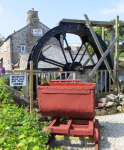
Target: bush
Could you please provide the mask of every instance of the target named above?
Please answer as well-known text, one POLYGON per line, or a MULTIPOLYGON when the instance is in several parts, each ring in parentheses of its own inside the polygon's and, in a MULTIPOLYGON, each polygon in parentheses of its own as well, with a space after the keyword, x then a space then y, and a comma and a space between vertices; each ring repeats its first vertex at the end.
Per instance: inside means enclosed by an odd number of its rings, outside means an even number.
MULTIPOLYGON (((49 131, 45 131, 44 129, 48 124, 47 122, 39 123, 39 118, 36 118, 36 113, 33 113, 32 111, 31 115, 25 110, 27 110, 27 106, 25 109, 23 106, 19 108, 19 106, 18 105, 14 103, 13 97, 14 95, 13 94, 6 86, 7 79, 1 78, 0 79, 0 150, 47 150, 49 149, 49 145, 45 145, 46 142, 47 144, 50 134, 50 132, 49 131)), ((60 149, 55 147, 54 150, 58 150, 60 149)))
MULTIPOLYGON (((46 145, 43 144, 46 143, 47 143, 49 136, 49 132, 44 130, 44 126, 43 125, 39 125, 38 118, 35 119, 35 115, 33 112, 30 116, 29 112, 28 114, 24 108, 18 108, 18 107, 15 103, 13 106, 4 104, 1 104, 0 113, 0 148, 2 148, 8 150, 12 150, 16 149, 21 150, 31 150, 31 149, 35 150, 48 149, 46 145)), ((46 123, 43 124, 46 125, 46 123)))
POLYGON ((35 113, 32 113, 31 115, 27 112, 26 111, 27 108, 22 108, 24 107, 19 108, 17 104, 14 104, 12 93, 7 87, 6 89, 6 84, 7 80, 3 78, 0 78, 0 149, 7 150, 38 150, 45 149, 47 150, 49 146, 46 146, 45 143, 47 143, 49 136, 50 132, 49 131, 45 131, 44 128, 47 124, 45 121, 44 124, 40 125, 39 124, 38 118, 35 118, 35 113))

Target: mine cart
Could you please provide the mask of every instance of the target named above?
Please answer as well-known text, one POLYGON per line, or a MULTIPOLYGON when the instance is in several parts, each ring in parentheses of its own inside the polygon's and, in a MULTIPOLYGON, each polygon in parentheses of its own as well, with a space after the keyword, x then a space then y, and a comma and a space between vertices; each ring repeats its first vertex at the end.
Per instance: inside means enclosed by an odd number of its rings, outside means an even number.
POLYGON ((93 138, 96 144, 95 149, 99 150, 98 149, 99 137, 99 123, 97 119, 96 118, 94 122, 95 114, 95 106, 98 105, 99 101, 96 101, 96 84, 94 83, 80 83, 68 82, 65 80, 67 82, 62 82, 62 79, 61 82, 52 82, 44 83, 38 86, 38 96, 39 110, 42 116, 50 116, 55 118, 50 125, 44 129, 46 130, 50 129, 51 134, 56 135, 70 135, 82 137, 87 136, 85 137, 93 138), (69 118, 69 121, 65 123, 61 122, 61 121, 62 116, 63 117, 69 118))

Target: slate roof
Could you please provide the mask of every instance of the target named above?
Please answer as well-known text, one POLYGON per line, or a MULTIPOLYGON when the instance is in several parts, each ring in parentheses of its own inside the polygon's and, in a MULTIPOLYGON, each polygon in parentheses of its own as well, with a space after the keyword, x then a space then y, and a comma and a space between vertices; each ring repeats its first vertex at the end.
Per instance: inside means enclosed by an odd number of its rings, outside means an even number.
MULTIPOLYGON (((43 54, 45 57, 61 63, 64 64, 66 63, 62 52, 60 48, 56 46, 52 45, 48 47, 47 50, 44 50, 43 54)), ((24 66, 26 70, 27 69, 27 65, 29 54, 30 53, 21 53, 20 56, 21 58, 20 61, 21 59, 24 66)), ((53 68, 57 67, 57 66, 41 61, 40 61, 38 65, 38 68, 53 68)), ((68 62, 72 62, 71 59, 69 52, 66 50, 65 49, 65 54, 68 61, 68 62)), ((84 57, 81 63, 83 64, 88 58, 87 54, 86 56, 85 54, 84 57)), ((81 51, 76 60, 77 61, 79 61, 81 56, 82 56, 82 52, 81 51)), ((93 59, 96 64, 97 61, 97 57, 95 56, 94 55, 93 59)), ((73 52, 72 50, 72 54, 74 58, 76 54, 75 50, 74 52, 73 52)), ((89 65, 91 65, 90 61, 88 64, 89 65)))

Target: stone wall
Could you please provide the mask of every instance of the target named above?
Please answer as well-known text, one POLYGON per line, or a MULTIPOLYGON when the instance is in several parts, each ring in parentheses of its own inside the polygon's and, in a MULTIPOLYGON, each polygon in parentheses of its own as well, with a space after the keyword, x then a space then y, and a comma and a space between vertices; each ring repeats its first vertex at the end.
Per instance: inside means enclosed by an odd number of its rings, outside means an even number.
POLYGON ((11 50, 11 39, 10 38, 4 42, 0 47, 0 59, 3 58, 3 68, 4 66, 6 70, 11 70, 11 53, 12 55, 11 50))
POLYGON ((119 97, 118 95, 110 94, 105 97, 106 98, 103 98, 99 99, 103 102, 101 103, 99 103, 97 108, 95 110, 95 115, 98 116, 109 115, 117 113, 123 113, 124 111, 124 95, 122 92, 120 95, 120 103, 119 101, 119 97))

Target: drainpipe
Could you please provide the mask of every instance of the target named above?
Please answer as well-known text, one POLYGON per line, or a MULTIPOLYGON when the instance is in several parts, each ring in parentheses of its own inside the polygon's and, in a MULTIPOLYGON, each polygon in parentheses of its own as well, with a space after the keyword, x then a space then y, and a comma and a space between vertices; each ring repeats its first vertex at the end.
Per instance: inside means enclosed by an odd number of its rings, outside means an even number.
MULTIPOLYGON (((11 44, 11 53, 12 51, 11 56, 11 62, 13 65, 13 47, 12 40, 12 36, 10 36, 11 44)), ((11 65, 11 67, 12 67, 12 66, 11 65)))

